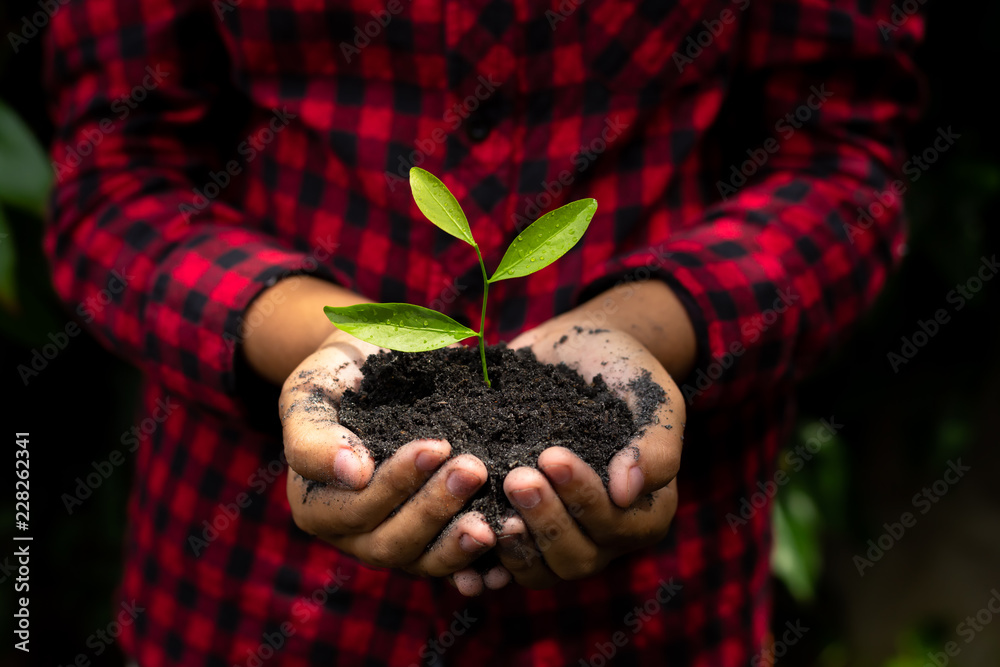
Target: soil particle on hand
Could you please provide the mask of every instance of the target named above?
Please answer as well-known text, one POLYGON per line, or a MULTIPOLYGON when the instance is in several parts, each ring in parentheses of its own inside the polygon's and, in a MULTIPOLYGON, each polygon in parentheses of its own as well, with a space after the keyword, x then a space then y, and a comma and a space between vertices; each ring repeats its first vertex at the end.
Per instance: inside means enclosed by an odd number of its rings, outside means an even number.
POLYGON ((639 376, 629 381, 626 386, 628 391, 635 399, 638 418, 644 425, 653 422, 659 405, 666 402, 666 398, 664 390, 652 380, 651 372, 647 369, 643 369, 639 376))
POLYGON ((301 501, 304 505, 306 503, 311 493, 317 488, 328 486, 326 483, 314 480, 306 480, 304 489, 301 501))
POLYGON ((571 449, 597 471, 606 485, 609 459, 653 421, 658 405, 666 400, 663 389, 652 380, 648 370, 627 385, 637 398, 635 416, 623 400, 613 393, 599 374, 590 385, 567 365, 540 364, 529 349, 512 350, 500 345, 487 348, 487 361, 492 387, 488 389, 483 380, 479 354, 475 347, 448 348, 424 353, 383 353, 370 356, 362 368, 363 380, 358 391, 345 391, 339 411, 339 422, 357 434, 378 464, 404 444, 420 438, 443 438, 451 444, 453 456, 468 452, 483 461, 490 477, 466 508, 482 512, 490 525, 498 532, 505 518, 515 513, 502 489, 505 474, 519 466, 535 466, 540 453, 553 445, 571 449))
POLYGON ((583 327, 578 326, 574 326, 573 329, 577 334, 581 334, 586 333, 589 335, 594 335, 604 333, 609 333, 609 329, 601 329, 603 328, 585 330, 583 327))

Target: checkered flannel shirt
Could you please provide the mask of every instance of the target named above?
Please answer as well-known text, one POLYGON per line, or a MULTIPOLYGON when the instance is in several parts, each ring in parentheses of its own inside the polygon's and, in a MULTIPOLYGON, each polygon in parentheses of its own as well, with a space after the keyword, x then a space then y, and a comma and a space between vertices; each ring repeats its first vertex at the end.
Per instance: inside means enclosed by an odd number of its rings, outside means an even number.
POLYGON ((923 32, 923 19, 883 0, 76 0, 55 12, 47 38, 47 78, 57 133, 52 153, 57 179, 46 242, 55 288, 72 310, 91 300, 82 322, 96 338, 145 372, 144 415, 165 417, 136 451, 121 597, 146 609, 121 637, 126 651, 142 665, 411 665, 439 660, 456 665, 599 665, 612 649, 620 665, 742 666, 765 650, 769 629, 769 508, 739 514, 742 502, 773 476, 790 419, 792 384, 841 338, 875 297, 902 252, 904 232, 898 200, 861 219, 858 211, 898 175, 901 132, 914 118, 923 94, 910 57, 923 32), (576 198, 595 197, 601 205, 584 239, 561 261, 526 280, 500 282, 491 293, 487 339, 506 341, 625 278, 667 280, 687 306, 699 334, 699 366, 682 387, 690 404, 677 515, 663 544, 620 559, 598 576, 536 592, 514 585, 469 601, 439 582, 366 567, 297 529, 289 512, 276 411, 236 362, 239 342, 255 329, 244 317, 248 305, 264 288, 290 273, 314 273, 377 300, 432 305, 467 323, 478 319, 479 268, 465 246, 421 219, 405 179, 414 164, 441 176, 463 204, 487 263, 494 266, 519 229, 545 211, 576 198), (98 298, 113 279, 127 283, 108 300, 98 298))

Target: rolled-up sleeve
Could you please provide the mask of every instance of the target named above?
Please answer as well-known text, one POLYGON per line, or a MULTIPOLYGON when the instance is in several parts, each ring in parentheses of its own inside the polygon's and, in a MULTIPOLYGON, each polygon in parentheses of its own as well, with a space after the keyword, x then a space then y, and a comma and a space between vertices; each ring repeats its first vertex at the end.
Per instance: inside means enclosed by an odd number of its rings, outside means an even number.
POLYGON ((728 102, 728 122, 753 129, 761 143, 745 147, 740 160, 720 171, 714 189, 718 197, 695 224, 661 238, 656 251, 644 250, 624 254, 590 270, 585 295, 643 267, 670 284, 685 304, 698 332, 700 361, 681 387, 692 405, 703 408, 733 405, 807 373, 843 336, 873 302, 904 249, 905 231, 901 198, 893 193, 892 183, 902 177, 903 131, 913 122, 923 101, 922 83, 909 54, 924 32, 922 16, 894 16, 890 2, 757 2, 749 7, 741 60, 743 89, 754 93, 728 102))
POLYGON ((234 381, 234 357, 247 304, 280 276, 317 268, 307 257, 280 244, 220 197, 207 206, 195 196, 196 176, 220 159, 218 140, 209 121, 226 82, 225 55, 213 26, 212 4, 190 0, 105 0, 68 4, 55 14, 47 38, 47 79, 57 131, 51 153, 56 178, 45 242, 57 294, 97 339, 165 386, 171 393, 225 411, 240 408, 234 381))

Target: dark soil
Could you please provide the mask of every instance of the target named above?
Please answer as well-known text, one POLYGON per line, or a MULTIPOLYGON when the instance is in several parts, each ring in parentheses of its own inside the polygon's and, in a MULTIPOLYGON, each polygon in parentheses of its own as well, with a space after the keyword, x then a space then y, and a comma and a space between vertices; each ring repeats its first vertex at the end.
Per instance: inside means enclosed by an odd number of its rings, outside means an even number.
POLYGON ((405 444, 419 438, 442 438, 451 444, 453 456, 469 452, 484 462, 490 477, 467 507, 481 512, 496 531, 514 511, 501 487, 506 473, 518 466, 535 466, 539 454, 548 447, 561 446, 571 449, 598 472, 607 484, 607 466, 614 454, 629 445, 632 439, 651 422, 658 405, 666 400, 664 390, 651 379, 648 371, 628 387, 637 397, 637 415, 633 415, 626 403, 613 393, 599 375, 590 386, 577 372, 563 364, 556 366, 539 363, 529 349, 513 351, 503 346, 490 346, 486 355, 492 388, 487 388, 483 380, 479 352, 475 347, 448 348, 424 353, 386 353, 370 356, 362 368, 364 376, 359 392, 345 392, 338 416, 342 424, 357 434, 379 463, 405 444))

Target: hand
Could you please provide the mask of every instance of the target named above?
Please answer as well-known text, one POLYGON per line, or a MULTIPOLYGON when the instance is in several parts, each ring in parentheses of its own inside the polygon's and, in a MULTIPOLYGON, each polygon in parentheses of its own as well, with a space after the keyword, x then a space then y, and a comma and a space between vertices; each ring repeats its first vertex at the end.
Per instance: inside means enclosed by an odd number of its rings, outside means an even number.
POLYGON ((416 440, 406 444, 375 470, 374 460, 357 435, 337 423, 337 409, 344 390, 359 387, 362 377, 360 369, 366 358, 381 349, 336 330, 290 374, 284 384, 279 403, 285 451, 289 467, 287 491, 293 517, 299 527, 371 566, 397 568, 421 576, 448 576, 468 566, 478 555, 495 545, 496 537, 480 513, 464 513, 442 537, 435 539, 487 479, 485 464, 469 454, 449 459, 451 446, 442 440, 416 440))
POLYGON ((579 372, 589 382, 598 374, 637 412, 637 397, 627 384, 648 369, 652 380, 663 388, 667 400, 656 409, 653 420, 628 447, 616 454, 610 463, 607 491, 597 473, 568 449, 556 446, 541 453, 536 469, 520 467, 507 474, 503 488, 520 515, 507 520, 497 544, 501 562, 519 584, 532 588, 550 587, 561 580, 577 580, 602 571, 615 557, 659 542, 667 533, 677 507, 676 477, 680 463, 686 408, 680 391, 663 366, 636 338, 620 330, 594 329, 591 320, 562 316, 522 335, 510 343, 511 348, 531 347, 540 362, 557 364, 562 361, 579 372))

